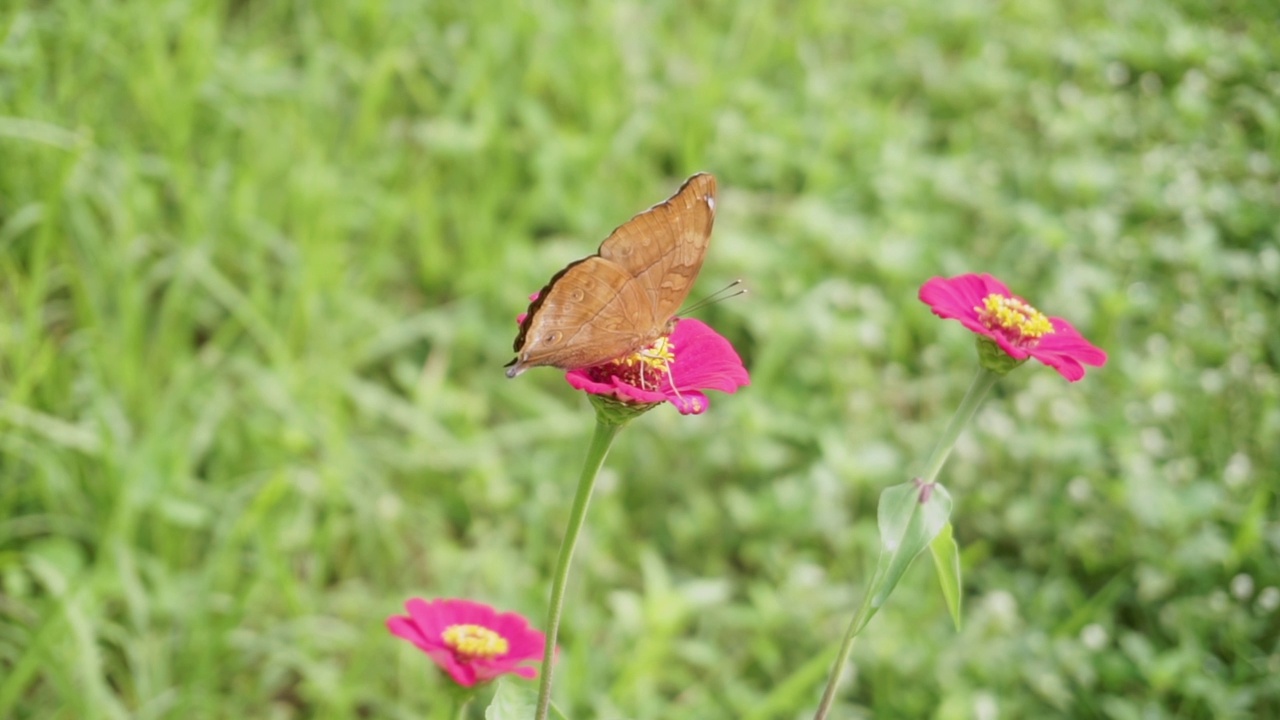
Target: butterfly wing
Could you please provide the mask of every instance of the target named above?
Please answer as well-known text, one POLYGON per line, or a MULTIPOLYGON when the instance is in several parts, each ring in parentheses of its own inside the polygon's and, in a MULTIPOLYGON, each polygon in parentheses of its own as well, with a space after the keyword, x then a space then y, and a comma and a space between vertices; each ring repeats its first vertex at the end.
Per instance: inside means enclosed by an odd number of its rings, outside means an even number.
POLYGON ((507 376, 514 377, 530 367, 546 365, 569 369, 590 367, 627 355, 659 338, 686 298, 703 264, 714 219, 716 183, 712 175, 701 173, 690 177, 671 198, 637 215, 614 230, 602 244, 597 254, 571 264, 551 279, 532 304, 515 340, 516 359, 508 365, 507 376))
POLYGON ((652 333, 646 333, 648 341, 656 339, 684 302, 696 281, 708 248, 715 215, 716 180, 708 173, 699 173, 690 177, 672 197, 636 216, 613 231, 600 247, 599 255, 620 265, 634 276, 652 308, 652 315, 658 322, 652 333))
POLYGON ((629 272, 620 266, 597 255, 573 263, 555 276, 531 306, 515 342, 517 357, 508 367, 507 376, 514 377, 530 367, 547 365, 567 369, 591 367, 625 355, 646 343, 642 331, 657 322, 652 316, 648 298, 629 272))

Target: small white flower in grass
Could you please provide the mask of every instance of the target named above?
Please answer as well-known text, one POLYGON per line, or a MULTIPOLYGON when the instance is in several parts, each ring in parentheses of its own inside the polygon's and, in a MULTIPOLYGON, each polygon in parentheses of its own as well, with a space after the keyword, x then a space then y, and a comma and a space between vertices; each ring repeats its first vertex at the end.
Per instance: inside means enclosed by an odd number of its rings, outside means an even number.
POLYGON ((1080 475, 1070 480, 1067 486, 1067 493, 1069 498, 1075 503, 1082 504, 1089 500, 1092 496, 1092 488, 1088 480, 1080 475))
POLYGON ((1240 488, 1248 482, 1252 473, 1252 464, 1248 455, 1242 452, 1237 452, 1231 456, 1223 473, 1223 481, 1229 488, 1240 488))
POLYGON ((1002 590, 996 590, 987 595, 984 601, 985 608, 995 619, 1005 624, 1015 622, 1017 618, 1018 608, 1016 599, 1010 592, 1002 590))
POLYGON ((980 692, 975 694, 973 704, 973 717, 977 720, 997 720, 999 717, 999 705, 994 695, 986 692, 980 692))
POLYGON ((1173 416, 1177 410, 1177 401, 1175 397, 1172 393, 1166 391, 1162 391, 1153 396, 1150 401, 1151 409, 1155 417, 1160 418, 1167 418, 1173 416))
POLYGON ((1082 644, 1088 649, 1095 652, 1100 650, 1105 647, 1109 640, 1109 635, 1106 629, 1102 625, 1095 623, 1091 623, 1082 629, 1080 637, 1082 644))
POLYGON ((1269 613, 1274 611, 1280 607, 1280 588, 1273 586, 1268 586, 1260 592, 1256 601, 1256 605, 1259 610, 1265 613, 1269 613))
POLYGON ((1200 385, 1203 391, 1210 395, 1217 395, 1225 388, 1225 380, 1221 371, 1214 369, 1209 369, 1202 372, 1200 376, 1200 385))
POLYGON ((1237 600, 1244 601, 1250 598, 1253 594, 1255 587, 1253 578, 1249 574, 1241 573, 1232 578, 1230 585, 1230 589, 1231 593, 1237 600))

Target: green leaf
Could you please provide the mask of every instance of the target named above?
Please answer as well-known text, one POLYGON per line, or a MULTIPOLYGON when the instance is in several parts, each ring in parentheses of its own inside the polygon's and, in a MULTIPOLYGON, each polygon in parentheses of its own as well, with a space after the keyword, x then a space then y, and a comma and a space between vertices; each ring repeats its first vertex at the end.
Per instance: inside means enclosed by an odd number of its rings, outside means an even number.
POLYGON ((536 715, 537 695, 532 689, 516 683, 506 682, 499 680, 497 689, 490 704, 486 709, 485 716, 486 720, 528 720, 536 715))
POLYGON ((913 560, 947 524, 952 505, 949 493, 939 484, 934 484, 928 493, 922 493, 922 489, 914 480, 888 488, 882 492, 878 508, 878 519, 882 548, 876 572, 868 592, 870 603, 859 625, 860 631, 887 599, 913 560))
MULTIPOLYGON (((520 683, 498 680, 495 694, 485 713, 485 720, 530 720, 536 716, 537 692, 532 688, 520 683)), ((551 716, 560 720, 567 720, 562 712, 552 704, 551 709, 551 716)))
POLYGON ((934 537, 929 546, 943 594, 957 631, 961 629, 962 622, 961 615, 962 594, 961 589, 961 572, 958 546, 954 540, 951 525, 948 521, 941 531, 934 537))

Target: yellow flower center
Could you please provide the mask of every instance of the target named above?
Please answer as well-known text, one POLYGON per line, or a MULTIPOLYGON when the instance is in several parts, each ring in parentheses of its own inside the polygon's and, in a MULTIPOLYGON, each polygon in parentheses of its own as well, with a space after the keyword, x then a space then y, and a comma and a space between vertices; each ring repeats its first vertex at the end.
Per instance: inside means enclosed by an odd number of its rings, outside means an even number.
POLYGON ((662 336, 649 345, 641 348, 628 355, 598 366, 587 369, 589 376, 597 382, 608 383, 614 378, 634 387, 649 391, 657 391, 664 378, 674 383, 670 368, 675 361, 675 345, 669 340, 669 336, 662 336))
POLYGON ((506 653, 509 647, 507 639, 487 628, 472 624, 456 624, 446 627, 441 636, 443 641, 459 655, 473 659, 492 659, 506 653))
POLYGON ((1017 344, 1033 345, 1044 335, 1054 333, 1052 324, 1046 316, 1030 305, 1020 300, 993 293, 984 298, 982 306, 974 308, 980 319, 987 328, 1004 330, 1009 338, 1017 344))
POLYGON ((670 365, 675 362, 674 345, 667 336, 662 336, 649 345, 619 359, 598 367, 600 372, 597 381, 604 381, 609 376, 614 376, 633 386, 648 390, 657 390, 663 377, 670 378, 670 365))
POLYGON ((674 345, 670 341, 668 336, 662 336, 650 345, 637 351, 624 359, 623 363, 629 366, 634 366, 639 363, 661 372, 669 372, 669 365, 675 362, 674 345))

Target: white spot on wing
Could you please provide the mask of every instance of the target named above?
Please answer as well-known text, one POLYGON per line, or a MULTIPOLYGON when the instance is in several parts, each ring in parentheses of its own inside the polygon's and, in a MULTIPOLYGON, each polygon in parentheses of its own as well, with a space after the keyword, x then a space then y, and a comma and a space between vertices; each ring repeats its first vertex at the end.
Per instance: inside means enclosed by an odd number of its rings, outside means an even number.
POLYGON ((706 197, 706 201, 712 212, 714 212, 716 203, 714 197, 706 197))

